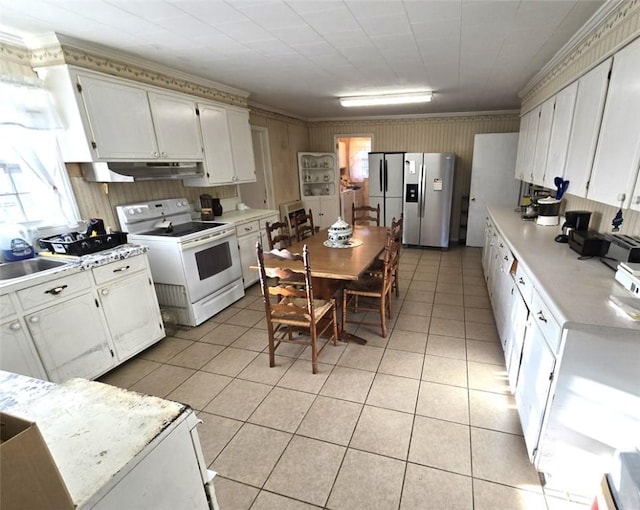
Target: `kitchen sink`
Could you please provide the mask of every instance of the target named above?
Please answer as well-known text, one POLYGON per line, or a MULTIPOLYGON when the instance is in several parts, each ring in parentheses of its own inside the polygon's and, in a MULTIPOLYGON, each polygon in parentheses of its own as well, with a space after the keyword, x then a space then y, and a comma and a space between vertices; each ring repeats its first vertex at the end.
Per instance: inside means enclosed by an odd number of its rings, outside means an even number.
POLYGON ((0 264, 0 280, 7 280, 22 277, 69 264, 68 262, 43 258, 34 258, 13 262, 8 262, 0 264))

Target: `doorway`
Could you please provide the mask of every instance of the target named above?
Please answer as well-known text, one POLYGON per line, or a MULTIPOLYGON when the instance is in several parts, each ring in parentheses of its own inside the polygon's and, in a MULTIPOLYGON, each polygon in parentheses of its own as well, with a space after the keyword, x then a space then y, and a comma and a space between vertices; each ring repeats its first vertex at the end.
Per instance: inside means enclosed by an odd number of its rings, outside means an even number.
POLYGON ((246 205, 253 209, 277 209, 275 204, 271 163, 269 144, 268 129, 264 127, 251 126, 252 144, 255 162, 256 182, 241 184, 239 186, 239 191, 241 199, 246 205))
POLYGON ((341 207, 343 217, 351 218, 351 206, 352 202, 356 207, 369 205, 368 182, 369 173, 368 162, 368 153, 371 153, 373 134, 350 134, 348 135, 334 135, 334 142, 340 175, 341 207))

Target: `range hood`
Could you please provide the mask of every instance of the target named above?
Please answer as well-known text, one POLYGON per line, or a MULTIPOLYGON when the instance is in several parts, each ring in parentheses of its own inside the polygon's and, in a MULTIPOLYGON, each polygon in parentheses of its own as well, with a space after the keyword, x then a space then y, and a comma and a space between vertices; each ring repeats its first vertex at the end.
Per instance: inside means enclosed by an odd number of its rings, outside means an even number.
POLYGON ((81 163, 81 169, 85 180, 96 182, 130 182, 148 180, 174 180, 203 176, 203 162, 154 162, 109 162, 81 163))

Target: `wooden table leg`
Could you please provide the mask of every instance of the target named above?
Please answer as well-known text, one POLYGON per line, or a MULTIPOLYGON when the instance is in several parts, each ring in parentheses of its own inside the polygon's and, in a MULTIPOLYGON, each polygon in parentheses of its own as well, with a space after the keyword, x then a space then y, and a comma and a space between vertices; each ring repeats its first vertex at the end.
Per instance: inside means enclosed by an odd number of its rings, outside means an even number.
MULTIPOLYGON (((313 285, 314 296, 317 296, 322 299, 329 300, 335 297, 336 293, 340 293, 338 300, 342 304, 342 290, 346 283, 345 281, 325 278, 313 278, 312 286, 313 285)), ((361 337, 348 332, 344 328, 344 324, 340 321, 339 330, 339 340, 343 342, 354 342, 363 345, 367 344, 367 340, 361 337)))

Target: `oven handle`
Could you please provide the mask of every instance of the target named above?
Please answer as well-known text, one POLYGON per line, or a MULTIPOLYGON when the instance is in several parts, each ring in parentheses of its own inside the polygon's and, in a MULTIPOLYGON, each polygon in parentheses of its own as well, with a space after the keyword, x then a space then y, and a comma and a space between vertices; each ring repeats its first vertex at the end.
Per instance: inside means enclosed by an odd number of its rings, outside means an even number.
POLYGON ((179 244, 181 251, 189 250, 206 244, 210 244, 213 242, 217 242, 221 240, 233 237, 236 235, 235 230, 230 230, 228 231, 210 234, 205 237, 200 238, 192 241, 189 241, 179 244))

